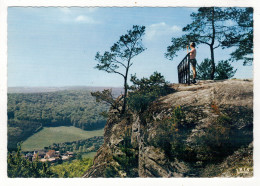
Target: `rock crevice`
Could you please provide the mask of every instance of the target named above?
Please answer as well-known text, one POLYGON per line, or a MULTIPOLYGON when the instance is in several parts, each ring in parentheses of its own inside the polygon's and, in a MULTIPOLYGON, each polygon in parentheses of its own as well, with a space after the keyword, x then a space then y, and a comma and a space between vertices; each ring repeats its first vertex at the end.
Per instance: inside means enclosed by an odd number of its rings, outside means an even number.
MULTIPOLYGON (((230 163, 230 167, 227 166, 233 158, 239 156, 239 149, 243 149, 242 154, 245 158, 246 162, 243 166, 252 172, 252 150, 253 132, 253 82, 240 80, 227 80, 223 81, 200 81, 198 85, 191 85, 191 86, 176 84, 171 85, 177 91, 161 98, 152 104, 145 114, 128 113, 125 117, 120 117, 116 111, 111 110, 105 128, 104 139, 104 143, 95 156, 93 165, 86 173, 83 177, 107 177, 113 173, 115 177, 193 177, 238 176, 235 170, 239 170, 241 162, 234 164, 230 163), (180 107, 184 117, 178 121, 179 128, 174 128, 174 135, 169 132, 165 127, 174 120, 166 118, 173 117, 173 110, 180 107), (227 152, 222 152, 222 149, 231 149, 227 152), (172 138, 178 142, 170 141, 166 141, 172 138), (168 139, 167 135, 173 135, 168 139)), ((238 171, 241 176, 252 176, 251 173, 244 175, 238 171)), ((242 162, 244 158, 239 158, 242 162)))

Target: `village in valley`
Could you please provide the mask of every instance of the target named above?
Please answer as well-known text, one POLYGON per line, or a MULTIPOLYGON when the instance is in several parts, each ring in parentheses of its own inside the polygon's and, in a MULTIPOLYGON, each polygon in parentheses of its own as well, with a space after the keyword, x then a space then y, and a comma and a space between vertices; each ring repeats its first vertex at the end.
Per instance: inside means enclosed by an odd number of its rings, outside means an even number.
POLYGON ((43 151, 38 151, 28 152, 24 154, 24 158, 28 159, 30 161, 35 161, 37 160, 43 162, 49 162, 53 163, 61 161, 66 161, 75 157, 75 153, 73 152, 68 151, 64 153, 62 153, 59 151, 51 150, 45 151, 41 150, 43 151))
POLYGON ((37 160, 41 162, 57 163, 61 163, 61 162, 79 158, 82 154, 86 154, 88 153, 95 152, 100 148, 104 141, 104 140, 103 136, 94 136, 94 137, 82 140, 75 141, 71 142, 58 143, 48 146, 50 147, 45 147, 41 150, 22 151, 22 156, 32 162, 37 160))

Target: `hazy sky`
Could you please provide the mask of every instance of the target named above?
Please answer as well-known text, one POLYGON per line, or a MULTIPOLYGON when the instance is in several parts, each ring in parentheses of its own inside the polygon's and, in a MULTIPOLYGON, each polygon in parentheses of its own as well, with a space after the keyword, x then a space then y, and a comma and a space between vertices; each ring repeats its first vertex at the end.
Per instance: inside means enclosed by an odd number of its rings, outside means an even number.
MULTIPOLYGON (((197 8, 79 8, 75 7, 69 8, 54 7, 42 8, 16 7, 8 7, 8 87, 21 86, 74 86, 78 85, 89 86, 123 86, 123 81, 122 77, 116 74, 110 74, 93 68, 98 63, 94 60, 95 54, 99 51, 102 53, 110 48, 119 38, 122 35, 134 25, 142 25, 146 26, 146 34, 143 40, 143 44, 148 49, 133 59, 134 64, 130 70, 130 74, 136 73, 138 78, 150 76, 154 71, 160 72, 165 76, 166 80, 172 83, 177 83, 177 65, 186 54, 186 50, 178 52, 179 56, 170 61, 163 56, 167 48, 171 43, 171 38, 180 36, 183 34, 181 30, 187 24, 191 22, 190 15, 197 8)), ((231 63, 237 69, 236 78, 253 78, 252 66, 246 67, 242 66, 242 62, 231 63)), ((210 52, 207 46, 199 45, 197 48, 197 60, 199 64, 205 58, 210 58, 210 52)), ((216 61, 227 59, 231 50, 225 50, 217 49, 215 55, 216 61)))

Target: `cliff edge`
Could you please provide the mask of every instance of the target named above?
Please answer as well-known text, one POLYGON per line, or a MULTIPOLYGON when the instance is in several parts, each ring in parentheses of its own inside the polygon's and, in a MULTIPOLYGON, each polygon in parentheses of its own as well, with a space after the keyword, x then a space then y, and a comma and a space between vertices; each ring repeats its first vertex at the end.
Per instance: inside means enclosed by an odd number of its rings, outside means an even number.
POLYGON ((93 166, 85 173, 83 177, 249 177, 253 176, 253 80, 232 80, 214 81, 208 80, 206 81, 201 81, 196 85, 191 85, 175 84, 171 85, 175 91, 153 102, 145 112, 141 113, 127 112, 124 116, 120 116, 116 110, 110 110, 108 119, 105 128, 104 139, 104 143, 95 156, 93 166))

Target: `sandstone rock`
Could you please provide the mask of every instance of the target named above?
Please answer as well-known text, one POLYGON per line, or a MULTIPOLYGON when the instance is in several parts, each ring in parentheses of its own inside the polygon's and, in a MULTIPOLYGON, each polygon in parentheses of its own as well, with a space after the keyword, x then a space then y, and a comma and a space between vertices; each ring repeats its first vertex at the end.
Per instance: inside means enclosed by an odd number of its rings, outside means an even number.
MULTIPOLYGON (((253 81, 236 80, 214 81, 209 81, 201 81, 196 85, 189 85, 173 84, 172 87, 177 91, 161 98, 156 103, 152 104, 148 113, 151 117, 133 113, 129 113, 125 116, 120 118, 116 112, 110 112, 109 118, 105 127, 104 144, 99 150, 94 159, 94 164, 83 177, 104 177, 107 167, 112 166, 119 170, 119 176, 123 177, 127 177, 129 173, 142 177, 188 177, 201 176, 205 177, 218 176, 231 176, 228 158, 234 156, 239 148, 243 145, 247 145, 251 143, 253 139, 253 81), (171 116, 176 106, 180 106, 183 110, 185 117, 181 122, 188 126, 183 143, 192 152, 198 153, 194 157, 187 157, 183 159, 180 157, 172 157, 167 153, 167 149, 154 146, 151 142, 159 135, 158 123, 171 116), (222 161, 222 169, 218 175, 211 170, 211 175, 205 173, 203 168, 207 167, 206 171, 215 166, 208 160, 206 161, 202 160, 217 153, 215 148, 213 153, 208 149, 204 150, 204 144, 198 142, 210 134, 211 129, 218 129, 220 137, 228 132, 232 134, 233 140, 227 139, 232 143, 237 144, 237 146, 231 146, 234 151, 227 153, 226 157, 220 157, 218 161, 222 161), (134 160, 138 162, 134 167, 125 168, 124 170, 120 170, 120 165, 114 156, 122 157, 124 153, 121 146, 125 141, 126 134, 129 135, 131 142, 130 149, 138 154, 134 160), (219 128, 218 123, 216 123, 226 119, 232 123, 226 130, 219 128), (191 162, 192 158, 197 159, 196 162, 191 162)), ((244 159, 240 158, 241 161, 248 161, 247 166, 251 171, 247 176, 252 174, 252 167, 249 167, 252 159, 246 157, 245 153, 244 159)), ((216 139, 219 140, 222 144, 224 139, 216 139)))

